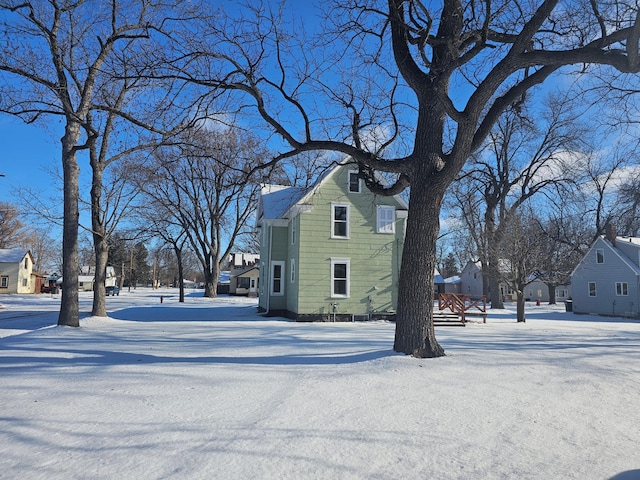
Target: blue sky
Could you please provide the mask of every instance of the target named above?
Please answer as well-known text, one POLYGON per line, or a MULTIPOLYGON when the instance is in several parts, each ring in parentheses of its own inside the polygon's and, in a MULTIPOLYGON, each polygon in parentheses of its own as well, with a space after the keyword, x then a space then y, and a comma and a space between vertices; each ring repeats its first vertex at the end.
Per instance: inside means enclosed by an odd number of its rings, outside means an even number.
POLYGON ((0 115, 0 172, 6 176, 0 178, 0 201, 6 202, 17 203, 15 191, 26 187, 47 197, 55 194, 58 181, 46 169, 59 168, 61 155, 60 136, 56 134, 53 128, 48 128, 43 125, 28 125, 7 115, 0 115))

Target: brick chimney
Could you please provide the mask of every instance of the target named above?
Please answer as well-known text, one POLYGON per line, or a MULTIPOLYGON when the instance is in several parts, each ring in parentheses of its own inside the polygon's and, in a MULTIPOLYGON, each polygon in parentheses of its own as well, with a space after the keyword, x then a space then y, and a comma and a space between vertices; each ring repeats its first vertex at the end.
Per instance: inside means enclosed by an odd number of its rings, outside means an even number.
POLYGON ((605 238, 611 242, 614 247, 616 243, 616 241, 617 231, 615 226, 609 223, 608 222, 605 226, 605 238))

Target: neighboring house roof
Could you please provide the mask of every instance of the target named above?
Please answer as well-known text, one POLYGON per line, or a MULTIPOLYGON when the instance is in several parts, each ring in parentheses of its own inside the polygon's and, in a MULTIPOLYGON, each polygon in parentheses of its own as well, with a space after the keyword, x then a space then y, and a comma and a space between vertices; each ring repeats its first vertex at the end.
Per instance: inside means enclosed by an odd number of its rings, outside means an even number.
POLYGON ((244 269, 231 272, 230 275, 231 278, 237 277, 245 274, 253 270, 259 270, 259 268, 257 265, 253 265, 244 269))
MULTIPOLYGON (((602 236, 603 241, 609 245, 614 253, 637 275, 640 276, 640 267, 627 256, 620 248, 616 248, 605 236, 602 236)), ((632 237, 616 237, 616 245, 619 243, 627 243, 633 247, 636 251, 640 251, 640 238, 632 237)))
POLYGON ((22 261, 26 255, 29 255, 33 263, 33 257, 30 252, 30 251, 18 248, 12 248, 10 249, 0 249, 0 263, 17 263, 22 261))
POLYGON ((445 284, 456 284, 461 283, 461 281, 460 276, 456 275, 457 276, 453 276, 445 278, 444 281, 445 284))

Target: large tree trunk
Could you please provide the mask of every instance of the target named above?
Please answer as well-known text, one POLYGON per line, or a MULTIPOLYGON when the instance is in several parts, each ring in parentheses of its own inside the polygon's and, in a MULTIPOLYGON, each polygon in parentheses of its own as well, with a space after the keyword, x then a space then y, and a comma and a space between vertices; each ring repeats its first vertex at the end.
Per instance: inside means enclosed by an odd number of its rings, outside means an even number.
POLYGON ((524 288, 522 288, 517 290, 517 322, 526 322, 525 311, 525 301, 524 288))
MULTIPOLYGON (((93 157, 91 161, 92 167, 91 210, 95 263, 95 274, 94 278, 92 316, 106 317, 106 292, 105 288, 106 274, 106 268, 108 257, 108 246, 106 236, 106 230, 101 218, 102 208, 101 201, 103 178, 103 169, 98 163, 93 157)), ((91 152, 91 156, 95 155, 95 152, 91 152)))
POLYGON ((549 305, 555 305, 556 303, 556 285, 554 284, 548 283, 547 286, 549 294, 549 305))
POLYGON ((213 298, 217 297, 217 285, 219 278, 219 270, 217 260, 217 255, 207 255, 207 261, 208 263, 204 271, 205 290, 204 295, 206 297, 213 298))
POLYGON ((434 290, 434 274, 436 254, 436 242, 439 231, 439 217, 443 194, 435 192, 427 186, 417 185, 411 188, 409 211, 399 283, 394 350, 420 358, 438 357, 445 355, 443 348, 437 343, 433 324, 434 290))
POLYGON ((179 288, 179 303, 184 303, 185 299, 184 286, 183 261, 182 260, 182 249, 174 244, 173 246, 176 257, 178 269, 179 281, 178 280, 179 288))
POLYGON ((58 325, 79 327, 78 278, 79 273, 78 240, 79 210, 78 206, 79 190, 79 168, 77 162, 75 149, 80 136, 80 126, 76 123, 71 123, 66 126, 64 135, 61 140, 62 144, 63 190, 63 282, 61 305, 58 320, 58 325))
POLYGON ((105 287, 106 279, 106 269, 108 257, 108 246, 104 234, 100 234, 94 231, 94 250, 96 263, 95 270, 95 278, 93 290, 94 290, 92 313, 93 316, 97 316, 106 317, 106 291, 105 287))
POLYGON ((504 309, 503 297, 500 291, 500 284, 499 280, 496 275, 489 273, 489 288, 491 307, 493 309, 504 309))

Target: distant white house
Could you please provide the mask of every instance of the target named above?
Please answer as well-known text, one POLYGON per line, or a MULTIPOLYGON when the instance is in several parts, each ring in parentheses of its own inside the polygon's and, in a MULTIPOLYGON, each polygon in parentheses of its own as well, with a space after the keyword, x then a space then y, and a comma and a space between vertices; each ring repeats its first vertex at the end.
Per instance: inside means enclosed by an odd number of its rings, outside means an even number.
POLYGON ((30 251, 18 248, 0 249, 0 294, 19 294, 34 293, 35 289, 33 271, 34 259, 30 251))
MULTIPOLYGON (((82 266, 78 277, 79 287, 79 291, 93 291, 95 280, 95 266, 82 266)), ((114 267, 112 266, 106 266, 106 273, 105 286, 107 287, 116 285, 117 279, 114 267)))
MULTIPOLYGON (((542 281, 536 279, 529 283, 525 288, 525 301, 533 301, 548 302, 550 299, 550 294, 548 285, 542 281)), ((555 287, 555 298, 556 302, 564 302, 570 299, 571 295, 571 285, 561 285, 555 287)))
POLYGON ((241 269, 235 269, 230 272, 230 286, 229 293, 232 295, 245 295, 253 297, 257 296, 259 285, 259 265, 252 265, 254 266, 245 267, 241 269))
MULTIPOLYGON (((484 275, 480 261, 473 261, 469 260, 460 273, 459 289, 459 293, 471 296, 480 296, 484 295, 483 282, 484 275)), ((501 295, 504 301, 515 301, 515 293, 508 284, 500 281, 499 286, 501 295)))
POLYGON ((434 284, 435 288, 436 298, 438 293, 460 293, 460 276, 454 276, 446 278, 442 277, 442 276, 436 268, 434 274, 434 284))
POLYGON ((604 315, 636 317, 640 317, 640 238, 617 236, 615 227, 607 225, 606 234, 597 238, 571 275, 573 309, 574 313, 588 313, 604 315))

